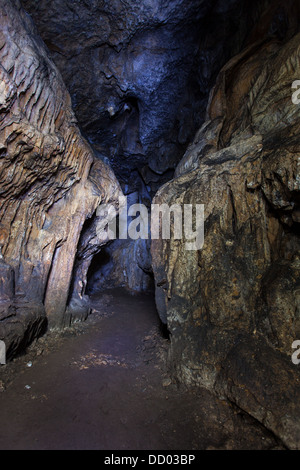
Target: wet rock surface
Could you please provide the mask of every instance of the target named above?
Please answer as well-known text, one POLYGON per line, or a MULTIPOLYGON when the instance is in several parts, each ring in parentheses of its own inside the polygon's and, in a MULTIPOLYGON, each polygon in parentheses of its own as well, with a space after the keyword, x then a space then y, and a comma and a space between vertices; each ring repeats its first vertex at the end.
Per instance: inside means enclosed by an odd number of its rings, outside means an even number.
POLYGON ((172 353, 175 373, 184 381, 205 386, 214 391, 219 374, 226 363, 223 387, 228 397, 236 397, 236 401, 248 412, 262 421, 267 420, 271 429, 280 435, 291 448, 299 448, 300 443, 297 396, 299 371, 291 362, 292 344, 299 336, 299 226, 297 219, 299 208, 299 107, 292 103, 292 82, 297 79, 299 67, 298 53, 300 37, 296 35, 290 39, 256 42, 230 61, 221 71, 211 95, 207 111, 207 121, 200 130, 176 170, 176 178, 159 190, 154 200, 156 203, 179 204, 205 204, 205 239, 203 249, 196 251, 187 251, 185 241, 152 240, 152 256, 156 286, 156 302, 162 319, 167 323, 172 335, 172 353), (282 401, 279 413, 276 397, 284 394, 285 389, 288 396, 282 401), (235 345, 242 336, 241 352, 235 345), (279 360, 274 358, 274 350, 279 354, 279 360), (276 366, 268 365, 267 355, 271 364, 275 360, 276 366), (285 373, 290 374, 290 379, 284 379, 285 373), (252 362, 253 353, 258 360, 252 362))
MULTIPOLYGON (((99 160, 94 160, 92 149, 81 135, 71 105, 70 97, 59 72, 49 58, 45 47, 38 35, 31 20, 18 3, 2 0, 0 4, 0 73, 1 77, 0 100, 0 180, 1 184, 0 199, 0 246, 3 258, 1 259, 0 338, 6 342, 8 357, 12 356, 49 325, 58 326, 62 324, 67 304, 77 246, 83 226, 87 218, 92 218, 101 202, 114 202, 121 190, 112 170, 99 160), (93 174, 98 174, 98 179, 93 178, 93 174)), ((94 237, 93 243, 100 247, 104 240, 94 237)), ((81 276, 83 283, 87 272, 82 271, 81 276)))
POLYGON ((290 360, 266 344, 262 338, 240 338, 236 345, 232 348, 222 366, 215 388, 218 394, 228 398, 230 402, 236 404, 240 409, 247 410, 260 422, 277 436, 281 438, 288 449, 299 449, 300 431, 299 386, 300 380, 299 373, 290 360))
POLYGON ((219 400, 207 390, 194 388, 188 389, 171 380, 166 360, 170 341, 162 336, 158 319, 152 297, 131 296, 117 290, 92 299, 93 314, 86 323, 77 323, 63 333, 52 332, 41 338, 28 350, 26 355, 16 358, 9 366, 0 366, 0 416, 1 424, 0 449, 14 449, 53 450, 57 449, 90 450, 100 449, 109 450, 184 450, 219 449, 283 449, 284 445, 256 421, 225 401, 219 400))

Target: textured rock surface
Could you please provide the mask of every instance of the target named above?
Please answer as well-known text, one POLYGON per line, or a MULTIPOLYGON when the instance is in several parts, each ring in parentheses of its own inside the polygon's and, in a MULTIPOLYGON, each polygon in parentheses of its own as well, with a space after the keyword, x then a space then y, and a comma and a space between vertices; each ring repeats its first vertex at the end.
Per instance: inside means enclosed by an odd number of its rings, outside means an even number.
MULTIPOLYGON (((161 185, 173 177, 174 169, 203 121, 209 92, 222 65, 231 57, 239 52, 254 24, 271 1, 251 0, 212 1, 202 0, 88 0, 84 1, 64 0, 22 0, 22 4, 32 16, 40 33, 61 73, 71 95, 74 110, 84 134, 88 139, 98 157, 110 163, 118 178, 125 194, 131 195, 138 192, 140 196, 152 198, 161 185)), ((105 271, 107 281, 138 290, 151 284, 151 278, 140 266, 139 247, 134 243, 117 244, 111 248, 111 265, 99 266, 98 280, 105 271)), ((285 30, 285 15, 280 12, 270 24, 270 34, 282 34, 285 30)))
POLYGON ((300 397, 299 388, 300 380, 299 373, 291 361, 267 345, 265 341, 261 339, 245 337, 240 337, 236 344, 230 351, 223 365, 217 380, 216 387, 217 392, 229 400, 240 408, 251 412, 252 416, 273 432, 276 436, 280 437, 285 446, 292 449, 299 449, 300 435, 300 412, 299 401, 300 397))
MULTIPOLYGON (((60 326, 87 315, 88 307, 85 295, 89 267, 106 240, 99 238, 96 210, 100 203, 112 202, 117 206, 120 187, 104 160, 117 170, 125 193, 150 203, 152 193, 165 181, 170 179, 181 156, 185 153, 175 172, 175 178, 158 191, 154 203, 205 204, 205 244, 201 251, 186 251, 185 244, 178 241, 153 241, 151 252, 156 285, 156 302, 162 320, 167 323, 171 336, 170 361, 178 378, 187 383, 205 386, 249 413, 280 438, 286 447, 300 448, 299 411, 299 371, 291 362, 292 342, 300 338, 299 301, 299 212, 299 178, 300 110, 291 100, 293 81, 299 79, 299 7, 296 1, 236 1, 227 2, 183 1, 118 1, 24 0, 48 46, 47 50, 18 0, 0 0, 0 339, 5 339, 10 356, 20 349, 47 326, 60 326), (203 113, 209 91, 220 68, 233 53, 238 53, 222 70, 210 95, 205 123, 203 113), (83 131, 90 143, 82 139, 71 105, 71 100, 83 131), (203 122, 194 141, 185 152, 188 142, 203 122), (63 75, 63 79, 49 58, 50 52, 63 75), (90 144, 98 155, 95 160, 90 144)), ((145 243, 117 243, 108 247, 107 253, 118 262, 97 272, 133 289, 145 289, 151 262, 145 243)))
POLYGON ((229 2, 200 0, 116 0, 112 1, 100 0, 75 1, 71 0, 22 0, 23 5, 32 16, 58 67, 70 92, 75 112, 84 132, 100 157, 109 159, 116 173, 123 181, 124 185, 136 187, 137 169, 145 184, 155 187, 162 174, 169 179, 173 173, 165 173, 175 167, 203 119, 208 94, 222 64, 241 48, 247 34, 260 13, 270 2, 235 0, 229 2))
MULTIPOLYGON (((156 298, 161 317, 167 323, 172 335, 171 361, 178 377, 183 381, 204 385, 212 389, 223 390, 226 396, 255 417, 263 422, 291 448, 300 448, 298 389, 300 373, 291 361, 292 342, 300 337, 299 273, 300 265, 299 217, 300 163, 299 144, 300 118, 299 107, 292 103, 292 82, 299 78, 299 55, 300 35, 281 41, 257 41, 229 62, 222 70, 211 94, 207 114, 207 120, 176 170, 176 179, 165 185, 156 195, 155 202, 205 204, 205 244, 201 251, 186 251, 183 242, 158 240, 152 242, 152 255, 156 285, 156 298), (286 379, 281 381, 286 367, 286 379)), ((294 24, 300 18, 293 16, 294 24)))
MULTIPOLYGON (((105 290, 114 287, 123 287, 132 292, 142 292, 153 293, 154 289, 152 266, 150 251, 150 239, 141 239, 133 240, 128 236, 127 240, 118 239, 110 243, 94 258, 89 271, 87 291, 89 294, 105 290)), ((128 227, 136 217, 132 217, 128 215, 129 209, 134 204, 144 204, 150 214, 150 203, 149 198, 143 198, 137 191, 126 198, 125 211, 122 211, 122 225, 128 227)))
MULTIPOLYGON (((5 340, 10 356, 48 324, 55 325, 62 323, 67 303, 77 245, 85 219, 93 217, 100 202, 114 201, 120 193, 119 186, 111 170, 99 160, 95 161, 90 147, 81 136, 71 106, 71 100, 59 73, 48 57, 46 49, 36 32, 31 19, 21 8, 18 1, 1 0, 0 7, 0 189, 1 248, 4 259, 1 263, 0 338, 5 340), (92 178, 96 172, 99 178, 92 178)), ((94 240, 100 246, 103 240, 94 240)))

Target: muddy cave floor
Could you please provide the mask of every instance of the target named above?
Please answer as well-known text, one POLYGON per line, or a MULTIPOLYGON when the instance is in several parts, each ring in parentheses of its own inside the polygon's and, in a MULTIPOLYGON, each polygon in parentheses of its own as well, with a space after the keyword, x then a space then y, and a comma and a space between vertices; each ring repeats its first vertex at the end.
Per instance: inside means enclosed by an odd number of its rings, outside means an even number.
POLYGON ((208 391, 201 389, 187 388, 171 380, 167 364, 169 341, 162 334, 153 298, 145 295, 133 296, 121 290, 105 293, 91 298, 93 313, 86 322, 75 324, 62 332, 49 332, 34 342, 25 354, 0 367, 0 450, 200 450, 211 449, 246 450, 281 449, 280 445, 270 433, 250 417, 226 402, 219 400, 208 391))

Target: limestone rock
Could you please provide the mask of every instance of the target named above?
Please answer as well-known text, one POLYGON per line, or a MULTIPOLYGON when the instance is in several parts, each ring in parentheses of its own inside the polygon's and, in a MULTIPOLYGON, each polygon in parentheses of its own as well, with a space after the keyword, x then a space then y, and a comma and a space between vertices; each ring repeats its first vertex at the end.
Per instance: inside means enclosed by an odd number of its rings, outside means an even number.
MULTIPOLYGON (((137 192, 145 194, 151 199, 159 188, 173 177, 174 170, 200 126, 205 119, 205 111, 210 91, 222 66, 254 37, 276 37, 281 39, 297 29, 297 6, 289 0, 283 4, 277 0, 227 0, 116 0, 112 1, 96 0, 75 1, 69 0, 22 0, 22 4, 32 17, 54 61, 61 73, 71 96, 73 107, 81 128, 98 158, 111 164, 126 196, 137 192)), ((109 272, 106 266, 101 266, 98 273, 98 280, 105 269, 107 283, 114 283, 118 278, 120 285, 135 286, 147 286, 152 280, 140 268, 137 253, 141 249, 133 243, 116 244, 111 249, 117 263, 109 272), (134 257, 129 265, 127 259, 133 252, 134 257)))
POLYGON ((88 217, 92 219, 100 202, 114 202, 120 193, 120 188, 111 170, 101 161, 94 162, 93 152, 81 135, 71 105, 70 96, 57 69, 48 57, 48 53, 30 18, 21 7, 19 1, 0 0, 0 194, 1 246, 5 263, 10 266, 6 276, 4 294, 11 290, 10 271, 14 271, 14 292, 9 298, 14 310, 11 316, 1 321, 0 338, 6 340, 8 354, 14 353, 47 324, 52 326, 61 324, 66 308, 77 246, 84 223, 88 217), (100 177, 96 182, 91 176, 91 166, 97 167, 100 177))
MULTIPOLYGON (((98 158, 110 163, 118 178, 125 194, 144 193, 151 199, 160 186, 172 178, 177 164, 204 119, 209 93, 222 66, 231 57, 240 51, 251 34, 256 34, 254 24, 258 29, 265 28, 265 35, 280 37, 286 33, 286 24, 292 25, 285 9, 279 8, 273 0, 260 1, 234 0, 229 2, 206 0, 141 0, 88 1, 58 0, 22 0, 22 4, 32 17, 41 36, 47 45, 52 58, 59 69, 70 93, 74 110, 83 131, 98 158)), ((129 254, 136 254, 140 248, 133 242, 114 245, 110 250, 121 255, 113 257, 117 264, 108 272, 105 266, 99 268, 98 279, 106 269, 106 281, 113 283, 119 278, 119 285, 145 286, 151 283, 151 278, 140 269, 138 257, 134 257, 130 265, 126 260, 129 254)))
MULTIPOLYGON (((291 364, 292 342, 300 336, 299 303, 299 261, 300 247, 298 218, 300 181, 299 174, 300 115, 298 106, 292 103, 292 82, 298 78, 300 34, 282 41, 260 41, 250 45, 223 68, 212 91, 207 111, 207 121, 202 127, 176 170, 176 178, 159 190, 153 202, 171 204, 205 204, 205 242, 202 250, 186 252, 184 240, 153 240, 151 249, 156 286, 156 301, 162 320, 168 324, 172 340, 171 362, 178 377, 185 382, 202 385, 214 390, 220 372, 227 362, 240 336, 255 342, 257 337, 267 347, 279 357, 286 358, 294 369, 293 376, 298 377, 300 372, 291 364)), ((294 426, 296 418, 288 418, 283 426, 283 416, 290 416, 293 406, 298 409, 298 404, 282 403, 281 411, 276 410, 276 397, 265 405, 268 410, 270 427, 289 447, 300 448, 299 429, 294 426)), ((259 412, 253 407, 259 391, 254 384, 248 387, 253 400, 241 391, 236 394, 237 404, 262 422, 263 408, 259 412)), ((263 367, 263 371, 258 372, 261 390, 272 394, 276 387, 274 370, 268 371, 266 354, 263 360, 255 362, 257 368, 263 367)), ((240 359, 239 368, 244 370, 245 378, 239 378, 237 368, 233 380, 241 390, 251 379, 245 352, 240 359)), ((278 359, 278 375, 283 374, 284 360, 278 359)), ((224 386, 228 394, 232 398, 230 387, 224 386)), ((294 377, 291 388, 298 386, 294 377)), ((288 389, 287 394, 292 397, 293 389, 288 389)), ((256 366, 251 362, 251 374, 256 366)), ((275 394, 280 396, 281 387, 275 394)), ((248 345, 247 354, 252 350, 248 345)))
MULTIPOLYGON (((171 178, 173 171, 203 120, 209 92, 221 67, 231 57, 239 51, 258 17, 271 2, 233 0, 229 2, 201 0, 133 0, 95 1, 75 2, 71 0, 21 0, 24 7, 32 16, 70 92, 76 115, 84 132, 99 157, 108 159, 120 180, 133 190, 137 179, 142 177, 152 189, 157 187, 157 179, 163 182, 171 178)), ((273 21, 272 34, 280 34, 286 22, 284 12, 279 12, 273 21)))
POLYGON ((229 399, 240 408, 248 411, 256 419, 261 422, 264 426, 281 439, 285 446, 291 449, 299 449, 300 435, 300 409, 299 404, 300 394, 299 390, 300 378, 299 373, 290 360, 267 345, 265 341, 261 338, 240 337, 224 362, 216 383, 216 389, 219 394, 229 399))

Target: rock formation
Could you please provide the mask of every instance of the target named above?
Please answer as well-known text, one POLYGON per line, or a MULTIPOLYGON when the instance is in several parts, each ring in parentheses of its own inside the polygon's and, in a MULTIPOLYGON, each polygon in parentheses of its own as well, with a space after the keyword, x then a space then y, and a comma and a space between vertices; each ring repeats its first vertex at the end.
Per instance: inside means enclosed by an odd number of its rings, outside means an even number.
MULTIPOLYGON (((85 221, 94 218, 99 203, 117 201, 120 190, 119 185, 110 169, 101 160, 95 160, 91 149, 80 133, 71 105, 70 97, 58 71, 49 58, 45 47, 38 35, 29 16, 22 10, 18 1, 0 0, 0 146, 0 196, 1 248, 3 257, 0 262, 1 279, 0 326, 0 338, 5 340, 9 357, 13 354, 44 328, 47 322, 51 326, 64 324, 77 246, 85 221)), ((81 290, 76 295, 82 298, 86 273, 83 268, 80 275, 81 290)), ((96 233, 88 242, 98 249, 104 241, 97 239, 96 233)))
MULTIPOLYGON (((110 163, 121 185, 123 192, 136 202, 150 202, 158 188, 173 177, 174 170, 203 121, 209 92, 222 65, 242 48, 250 30, 271 1, 253 0, 210 1, 204 0, 116 0, 112 1, 92 0, 81 2, 70 0, 22 0, 23 6, 32 16, 40 34, 47 45, 52 58, 59 69, 70 93, 74 111, 84 134, 98 157, 110 163)), ((144 266, 150 264, 149 250, 133 243, 118 243, 108 248, 110 263, 100 267, 95 279, 104 279, 106 285, 118 283, 134 290, 143 290, 151 285, 152 277, 144 266)), ((275 33, 284 31, 284 16, 278 15, 272 27, 275 33)))
POLYGON ((172 0, 160 1, 116 0, 112 1, 92 0, 81 2, 70 0, 22 0, 23 6, 32 16, 40 34, 47 45, 52 57, 60 71, 71 95, 75 113, 84 132, 98 155, 110 161, 115 172, 124 185, 136 187, 138 172, 146 185, 158 187, 157 180, 166 172, 165 179, 170 179, 168 171, 174 169, 201 123, 209 91, 222 64, 240 50, 247 34, 256 18, 269 2, 237 0, 212 2, 205 0, 172 0))
POLYGON ((156 286, 157 307, 163 320, 167 323, 172 336, 171 362, 178 378, 185 382, 204 386, 227 398, 259 420, 292 448, 300 447, 299 370, 291 363, 292 343, 300 337, 299 271, 300 267, 299 210, 300 194, 299 163, 300 107, 292 102, 292 83, 299 78, 300 68, 299 55, 300 35, 288 34, 285 40, 259 38, 226 64, 220 73, 211 94, 207 110, 207 118, 176 170, 176 178, 161 188, 154 199, 155 203, 205 204, 205 240, 203 248, 197 251, 186 251, 184 241, 152 240, 152 255, 156 286))
POLYGON ((287 448, 300 449, 299 371, 291 360, 293 341, 300 340, 299 269, 300 179, 299 175, 300 107, 292 99, 294 80, 300 80, 300 8, 295 0, 234 0, 230 1, 160 0, 84 0, 22 0, 22 4, 32 16, 36 24, 22 8, 19 0, 0 0, 0 339, 4 339, 11 357, 47 327, 61 327, 76 318, 85 318, 88 311, 87 280, 104 280, 103 284, 123 285, 133 290, 146 290, 154 272, 156 307, 171 336, 169 362, 177 379, 188 384, 206 387, 248 413, 275 434, 287 448), (107 240, 99 235, 98 205, 110 202, 117 208, 122 189, 132 202, 154 203, 181 204, 203 204, 205 209, 205 239, 202 249, 186 250, 185 240, 152 240, 150 253, 148 243, 117 240, 101 250, 107 240))

